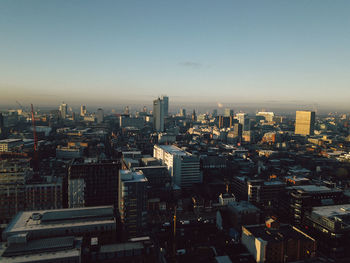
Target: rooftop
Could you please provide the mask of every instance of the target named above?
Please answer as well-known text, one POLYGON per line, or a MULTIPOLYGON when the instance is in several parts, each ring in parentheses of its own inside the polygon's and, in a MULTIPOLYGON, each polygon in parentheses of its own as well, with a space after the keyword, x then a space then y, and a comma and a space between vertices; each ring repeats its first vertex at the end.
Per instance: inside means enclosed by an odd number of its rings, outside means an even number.
POLYGON ((173 145, 157 145, 158 147, 171 154, 174 155, 186 156, 190 154, 185 151, 173 145))
POLYGON ((142 171, 123 170, 120 170, 120 177, 121 181, 126 182, 146 182, 148 181, 146 177, 145 176, 142 171))
POLYGON ((23 141, 20 139, 2 139, 4 140, 0 140, 0 144, 3 143, 10 143, 23 141))
POLYGON ((333 205, 329 206, 313 207, 312 212, 313 213, 323 217, 332 218, 336 216, 336 217, 343 216, 350 216, 350 204, 344 204, 342 205, 333 205))
POLYGON ((311 185, 302 185, 300 186, 296 186, 288 187, 288 189, 292 189, 299 190, 304 192, 315 193, 325 192, 329 192, 342 191, 339 189, 332 189, 325 186, 311 185))
POLYGON ((113 206, 100 206, 98 207, 72 208, 66 209, 62 209, 19 212, 12 220, 3 233, 3 238, 19 233, 24 233, 37 230, 53 229, 57 228, 89 225, 105 223, 114 223, 113 206))

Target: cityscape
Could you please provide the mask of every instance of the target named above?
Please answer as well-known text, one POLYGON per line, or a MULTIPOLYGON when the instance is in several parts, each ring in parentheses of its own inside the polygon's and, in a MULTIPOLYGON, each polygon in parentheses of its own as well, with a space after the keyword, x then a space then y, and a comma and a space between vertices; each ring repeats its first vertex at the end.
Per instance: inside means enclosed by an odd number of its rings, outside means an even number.
POLYGON ((0 32, 4 33, 0 43, 0 122, 0 262, 17 263, 53 262, 58 263, 154 263, 207 262, 211 263, 350 262, 350 91, 349 87, 350 51, 350 3, 346 1, 217 1, 143 1, 6 1, 0 1, 0 32))

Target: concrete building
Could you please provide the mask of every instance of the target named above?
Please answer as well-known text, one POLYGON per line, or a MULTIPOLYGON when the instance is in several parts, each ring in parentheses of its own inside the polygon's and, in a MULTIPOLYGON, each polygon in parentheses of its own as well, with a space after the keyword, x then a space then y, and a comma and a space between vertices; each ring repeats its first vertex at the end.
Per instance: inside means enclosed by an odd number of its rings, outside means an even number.
POLYGON ((348 245, 350 237, 350 204, 344 204, 342 205, 335 205, 329 206, 313 207, 312 210, 306 213, 306 218, 305 223, 309 230, 311 235, 317 238, 318 243, 318 247, 322 252, 335 260, 343 260, 342 263, 346 259, 347 263, 350 259, 350 252, 348 248, 348 245))
POLYGON ((23 144, 23 141, 20 139, 3 139, 5 140, 0 140, 0 152, 5 152, 12 151, 19 147, 19 146, 23 144))
POLYGON ((120 162, 100 163, 80 163, 76 161, 68 168, 68 206, 72 208, 75 207, 83 207, 105 205, 116 205, 117 199, 119 170, 121 165, 120 162))
POLYGON ((62 103, 59 108, 60 117, 63 119, 66 119, 68 114, 68 108, 67 104, 63 103, 62 103))
POLYGON ((200 170, 200 162, 198 157, 194 156, 187 152, 182 150, 176 146, 170 145, 155 145, 154 147, 153 156, 157 159, 162 161, 162 164, 167 166, 172 179, 172 183, 182 188, 192 188, 193 184, 202 182, 202 176, 200 170))
POLYGON ((145 122, 144 118, 138 117, 130 117, 130 115, 121 115, 119 118, 119 123, 121 128, 132 127, 138 128, 140 129, 144 127, 145 126, 145 122))
POLYGON ((155 130, 159 132, 163 132, 164 130, 164 120, 165 116, 164 107, 164 101, 161 99, 159 98, 153 101, 153 126, 155 130))
POLYGON ((61 159, 68 159, 81 158, 83 155, 83 148, 81 147, 71 147, 57 146, 56 151, 56 158, 61 159))
POLYGON ((234 110, 229 108, 226 108, 224 111, 224 116, 227 117, 233 117, 234 115, 234 110))
POLYGON ((249 131, 250 129, 250 121, 247 114, 245 113, 237 113, 236 116, 236 118, 238 121, 242 126, 242 130, 245 131, 249 131))
POLYGON ((129 237, 133 237, 139 235, 145 227, 147 222, 147 186, 148 180, 141 171, 121 170, 119 172, 119 180, 118 203, 118 208, 121 220, 123 224, 125 232, 129 237))
POLYGON ((97 111, 96 117, 97 123, 102 123, 104 119, 104 113, 103 109, 99 108, 97 111))
POLYGON ((25 236, 32 240, 37 240, 46 238, 71 236, 88 238, 91 237, 98 237, 101 243, 109 243, 115 241, 116 229, 116 221, 113 210, 113 206, 99 206, 101 207, 75 208, 51 210, 43 210, 20 212, 13 218, 8 226, 2 234, 3 241, 13 238, 25 236))
POLYGON ((32 176, 32 170, 30 167, 30 158, 19 158, 17 159, 0 160, 0 225, 3 226, 10 222, 13 216, 17 214, 20 211, 25 210, 25 188, 26 180, 32 176))
POLYGON ((295 133, 295 134, 304 135, 312 135, 314 134, 315 116, 315 112, 311 111, 296 111, 295 133))
POLYGON ((256 115, 256 116, 263 117, 263 119, 264 119, 268 122, 272 122, 275 115, 274 116, 274 112, 258 112, 256 115))
POLYGON ((168 117, 169 113, 169 97, 164 95, 161 97, 161 98, 163 102, 164 108, 164 117, 168 117))
POLYGON ((80 116, 83 117, 87 114, 87 110, 85 105, 81 105, 80 112, 80 116))
POLYGON ((253 225, 258 224, 262 221, 260 221, 261 211, 255 206, 249 202, 245 201, 242 201, 238 202, 230 202, 228 205, 228 210, 230 215, 230 219, 234 228, 241 231, 241 227, 244 223, 244 225, 253 225))
POLYGON ((63 179, 60 177, 50 177, 50 180, 27 180, 25 187, 25 210, 39 210, 54 209, 58 209, 62 208, 63 204, 63 179))
POLYGON ((242 226, 242 235, 241 242, 245 245, 248 250, 254 257, 257 263, 264 262, 292 262, 304 260, 315 256, 316 246, 316 241, 314 239, 298 229, 289 225, 280 225, 277 223, 271 222, 273 223, 267 222, 267 225, 256 225, 242 226))

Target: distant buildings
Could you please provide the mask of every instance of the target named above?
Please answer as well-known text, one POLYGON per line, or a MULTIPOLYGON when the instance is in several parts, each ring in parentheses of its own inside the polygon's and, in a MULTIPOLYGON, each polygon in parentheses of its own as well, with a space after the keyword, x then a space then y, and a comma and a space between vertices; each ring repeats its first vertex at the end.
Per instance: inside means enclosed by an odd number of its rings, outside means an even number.
POLYGON ((245 131, 249 131, 250 129, 250 121, 247 114, 245 113, 238 113, 237 112, 236 117, 238 121, 242 126, 242 130, 245 131))
POLYGON ((164 95, 161 97, 161 98, 163 102, 164 106, 164 117, 168 117, 169 113, 169 97, 164 95))
POLYGON ((275 115, 274 116, 274 112, 259 112, 255 115, 258 116, 263 117, 263 119, 264 119, 268 122, 272 122, 275 115))
POLYGON ((163 164, 167 166, 170 174, 172 178, 172 182, 178 186, 182 188, 189 188, 193 186, 193 184, 202 182, 202 178, 200 170, 200 165, 199 158, 188 153, 175 146, 163 145, 155 145, 154 148, 153 155, 156 159, 161 160, 163 164))
POLYGON ((164 102, 165 101, 159 98, 153 101, 153 123, 154 129, 158 132, 163 132, 164 130, 164 125, 165 111, 164 106, 165 108, 164 102))
POLYGON ((119 172, 119 180, 118 203, 118 208, 121 220, 124 226, 124 229, 129 237, 133 237, 139 235, 145 227, 147 223, 147 186, 148 180, 141 171, 121 170, 119 172))
POLYGON ((96 120, 97 118, 97 123, 99 123, 99 124, 103 122, 104 118, 104 113, 103 109, 99 108, 98 110, 97 108, 96 120))
POLYGON ((66 119, 68 114, 68 108, 67 104, 63 103, 62 103, 59 108, 59 112, 62 119, 66 119))
POLYGON ((233 118, 234 114, 234 110, 232 109, 226 108, 224 111, 224 116, 227 117, 231 117, 232 116, 233 118))
POLYGON ((315 118, 315 112, 311 111, 296 111, 295 133, 295 134, 304 135, 312 135, 314 134, 315 118))
POLYGON ((80 112, 80 116, 83 117, 87 114, 87 110, 85 105, 81 105, 80 112))

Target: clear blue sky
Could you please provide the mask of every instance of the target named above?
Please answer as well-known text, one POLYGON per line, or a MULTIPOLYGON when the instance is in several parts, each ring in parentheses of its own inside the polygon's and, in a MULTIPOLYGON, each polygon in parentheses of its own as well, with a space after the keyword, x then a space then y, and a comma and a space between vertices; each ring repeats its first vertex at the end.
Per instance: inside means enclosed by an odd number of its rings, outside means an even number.
POLYGON ((57 104, 64 101, 70 104, 90 103, 109 104, 136 101, 150 101, 158 95, 167 94, 174 102, 206 102, 210 101, 226 103, 245 102, 299 102, 349 106, 350 91, 350 1, 297 0, 291 1, 251 1, 175 0, 105 1, 1 0, 0 8, 0 104, 11 104, 18 100, 22 103, 57 104))

